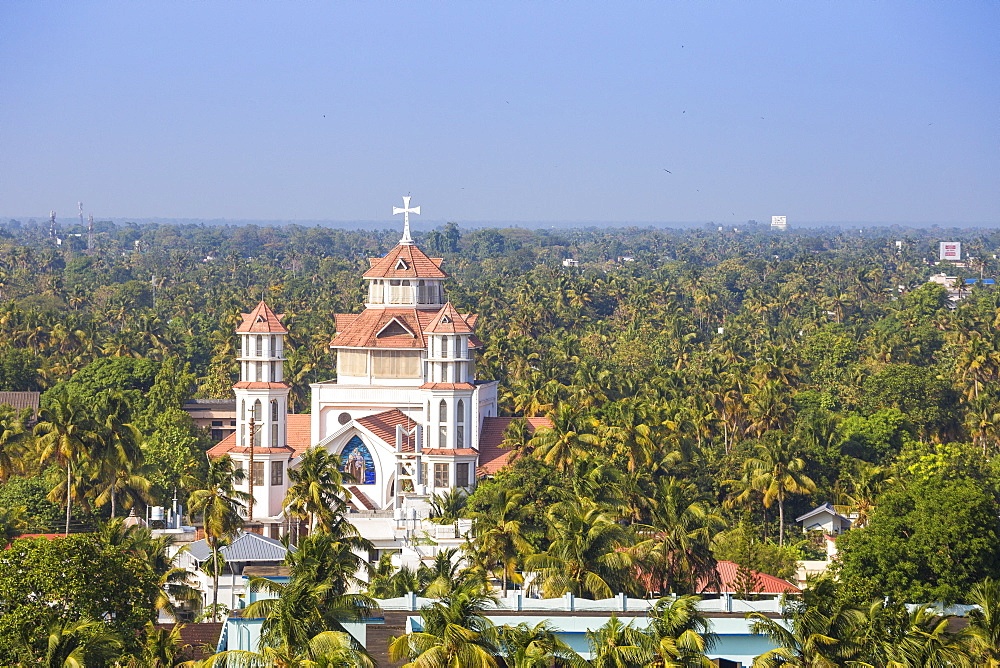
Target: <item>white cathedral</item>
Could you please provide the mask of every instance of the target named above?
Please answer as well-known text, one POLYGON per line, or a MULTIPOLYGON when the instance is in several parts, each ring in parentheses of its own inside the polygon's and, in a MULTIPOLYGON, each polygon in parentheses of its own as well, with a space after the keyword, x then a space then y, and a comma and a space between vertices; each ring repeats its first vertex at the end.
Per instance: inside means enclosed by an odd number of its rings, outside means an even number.
MULTIPOLYGON (((348 502, 354 511, 374 513, 427 508, 428 497, 458 488, 472 489, 478 475, 494 473, 507 463, 509 452, 501 448, 504 430, 512 418, 497 418, 497 381, 476 381, 474 351, 483 344, 475 335, 476 315, 460 313, 444 296, 443 283, 449 276, 441 270, 442 258, 430 258, 415 245, 409 230, 409 213, 420 213, 405 196, 404 206, 393 211, 405 214, 402 240, 384 257, 370 259, 371 266, 363 276, 368 285, 365 309, 359 314, 336 314, 336 336, 329 345, 337 355, 337 379, 313 384, 310 415, 287 414, 289 386, 283 381, 284 339, 289 331, 263 300, 237 327, 241 345, 239 382, 235 383, 237 430, 209 451, 214 458, 228 453, 240 468, 249 472, 243 491, 252 483, 254 502, 249 524, 259 526, 267 536, 276 537, 288 526, 281 505, 290 483, 287 473, 306 449, 317 445, 338 456, 342 470, 350 475, 348 502)), ((531 430, 541 421, 529 420, 531 430)))

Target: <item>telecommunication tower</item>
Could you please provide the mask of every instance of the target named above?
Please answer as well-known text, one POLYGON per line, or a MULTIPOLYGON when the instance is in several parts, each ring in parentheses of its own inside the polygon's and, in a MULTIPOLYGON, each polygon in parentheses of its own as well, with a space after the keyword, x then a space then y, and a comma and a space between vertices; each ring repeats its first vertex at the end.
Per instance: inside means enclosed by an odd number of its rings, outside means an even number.
POLYGON ((55 229, 56 213, 53 209, 50 212, 50 228, 49 232, 50 238, 56 238, 55 229))
POLYGON ((92 252, 93 246, 93 228, 94 218, 91 213, 88 217, 88 226, 87 249, 88 253, 92 252))

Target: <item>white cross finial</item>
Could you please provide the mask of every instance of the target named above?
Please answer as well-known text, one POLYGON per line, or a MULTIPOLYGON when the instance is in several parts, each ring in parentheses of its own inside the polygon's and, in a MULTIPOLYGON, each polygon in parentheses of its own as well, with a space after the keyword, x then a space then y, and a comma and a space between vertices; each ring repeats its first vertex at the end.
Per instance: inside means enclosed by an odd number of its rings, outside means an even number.
POLYGON ((405 245, 413 245, 414 242, 410 234, 409 215, 411 213, 418 215, 420 214, 420 206, 410 208, 409 204, 411 196, 403 196, 404 207, 393 207, 393 216, 400 213, 404 214, 404 227, 403 236, 399 243, 405 245))

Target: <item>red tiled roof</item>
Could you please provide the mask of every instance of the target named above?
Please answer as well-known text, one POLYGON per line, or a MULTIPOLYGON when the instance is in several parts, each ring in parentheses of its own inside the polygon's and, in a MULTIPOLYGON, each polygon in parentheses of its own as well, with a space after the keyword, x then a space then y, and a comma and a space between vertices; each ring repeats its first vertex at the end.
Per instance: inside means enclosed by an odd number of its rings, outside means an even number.
MULTIPOLYGON (((739 565, 730 561, 718 561, 716 568, 721 584, 721 591, 717 591, 715 587, 710 587, 706 578, 698 581, 698 592, 713 593, 735 593, 739 565)), ((788 582, 772 575, 752 571, 758 584, 758 589, 753 593, 768 594, 800 594, 801 590, 788 582)))
POLYGON ((479 451, 469 448, 460 448, 458 449, 423 449, 421 454, 428 455, 477 455, 479 451))
POLYGON ((246 389, 284 389, 289 388, 289 385, 283 382, 272 382, 250 381, 240 381, 235 384, 233 388, 246 389))
POLYGON ((426 383, 420 386, 420 389, 443 390, 470 389, 474 389, 474 385, 467 383, 426 383))
MULTIPOLYGON (((383 412, 357 419, 356 422, 374 434, 392 447, 396 448, 396 425, 402 425, 407 429, 411 429, 417 423, 411 418, 398 409, 392 409, 383 412)), ((404 434, 402 448, 402 452, 414 452, 413 436, 408 436, 404 434)))
POLYGON ((275 314, 267 305, 264 301, 261 301, 251 313, 241 313, 243 320, 236 330, 237 333, 279 333, 284 334, 289 331, 282 325, 280 321, 284 316, 284 314, 275 314))
POLYGON ((547 417, 518 418, 512 417, 485 417, 483 423, 479 443, 479 465, 477 471, 478 475, 493 475, 510 463, 511 449, 501 447, 506 429, 511 422, 518 419, 522 419, 526 421, 529 432, 533 434, 538 428, 550 428, 554 425, 547 417))
POLYGON ((473 330, 450 302, 447 302, 428 325, 425 329, 425 333, 448 334, 471 334, 473 330))
POLYGON ((361 490, 356 485, 353 485, 346 487, 351 493, 367 510, 371 511, 378 510, 378 508, 372 500, 361 490))
MULTIPOLYGON (((214 653, 213 649, 218 643, 225 622, 201 622, 180 625, 180 643, 183 658, 191 660, 204 659, 214 653)), ((154 624, 155 629, 171 630, 175 624, 154 624)))
POLYGON ((447 274, 440 269, 443 258, 430 258, 415 245, 401 244, 395 247, 385 256, 381 258, 370 258, 371 268, 363 274, 364 278, 448 278, 447 274), (402 258, 403 266, 399 263, 402 258))
MULTIPOLYGON (((255 447, 253 452, 260 452, 264 453, 288 451, 293 456, 298 456, 311 446, 311 416, 307 414, 290 414, 286 416, 287 434, 286 442, 289 448, 265 448, 255 447)), ((217 458, 231 452, 236 453, 247 453, 248 448, 236 446, 237 435, 235 431, 227 435, 224 439, 208 450, 208 457, 217 458)))
POLYGON ((368 309, 349 320, 342 321, 339 313, 337 317, 338 332, 329 346, 334 347, 389 348, 406 348, 419 349, 427 347, 423 331, 435 314, 424 311, 410 308, 408 309, 368 309), (394 334, 385 331, 382 336, 378 336, 395 318, 406 330, 413 333, 402 333, 394 334), (341 330, 341 322, 345 324, 341 330))

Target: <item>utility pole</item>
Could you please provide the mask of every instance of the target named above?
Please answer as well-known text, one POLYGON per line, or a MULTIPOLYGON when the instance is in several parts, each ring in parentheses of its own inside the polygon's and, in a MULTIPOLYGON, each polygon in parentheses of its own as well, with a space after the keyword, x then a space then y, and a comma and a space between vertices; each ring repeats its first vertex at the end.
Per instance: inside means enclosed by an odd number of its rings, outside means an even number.
POLYGON ((249 447, 250 451, 249 464, 249 491, 250 495, 248 503, 248 522, 252 522, 252 518, 254 503, 254 452, 255 430, 255 419, 254 409, 251 409, 251 416, 249 424, 250 432, 250 436, 249 447))

